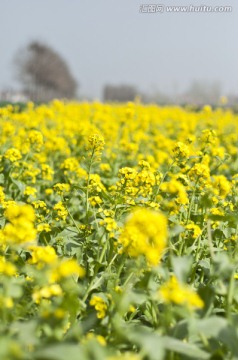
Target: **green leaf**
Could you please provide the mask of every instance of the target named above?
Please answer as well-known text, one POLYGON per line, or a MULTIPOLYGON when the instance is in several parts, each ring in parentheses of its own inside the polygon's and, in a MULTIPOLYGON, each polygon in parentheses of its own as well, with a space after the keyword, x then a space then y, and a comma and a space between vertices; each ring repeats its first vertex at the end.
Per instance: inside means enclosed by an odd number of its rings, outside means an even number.
POLYGON ((185 230, 183 226, 179 225, 175 225, 170 231, 170 236, 173 237, 174 237, 178 235, 184 231, 185 230))
POLYGON ((134 343, 138 344, 138 345, 142 350, 147 355, 150 360, 163 360, 164 358, 164 350, 163 343, 161 340, 162 338, 157 334, 141 330, 129 335, 129 339, 134 343))
POLYGON ((173 328, 171 334, 172 335, 178 339, 182 339, 181 340, 188 336, 188 321, 186 320, 180 320, 173 328))
POLYGON ((11 180, 17 187, 20 191, 22 193, 25 189, 26 185, 20 181, 18 180, 14 180, 16 179, 11 178, 11 180))
POLYGON ((8 285, 8 295, 14 298, 20 298, 22 296, 23 290, 21 286, 15 283, 11 283, 11 281, 8 285))
POLYGON ((215 337, 217 338, 221 330, 222 330, 227 327, 228 324, 226 319, 221 317, 216 316, 212 316, 212 317, 196 321, 196 332, 200 332, 201 333, 207 337, 215 337))
POLYGON ((4 178, 4 174, 0 174, 0 184, 3 185, 4 185, 5 179, 4 178))
POLYGON ((189 274, 190 273, 193 261, 192 257, 186 256, 181 257, 177 257, 173 256, 172 259, 172 264, 174 271, 175 274, 179 281, 186 282, 189 274))
POLYGON ((40 339, 36 337, 36 321, 32 320, 34 321, 22 322, 18 321, 13 323, 10 328, 11 331, 15 334, 17 334, 17 336, 20 342, 21 343, 27 346, 31 345, 35 345, 34 346, 39 343, 40 339))
POLYGON ((201 333, 207 337, 212 337, 217 339, 227 346, 237 357, 238 355, 238 337, 236 333, 235 328, 230 325, 226 319, 220 317, 214 316, 209 318, 198 321, 196 325, 196 332, 197 330, 200 334, 201 333))
POLYGON ((203 360, 210 359, 210 354, 202 350, 198 347, 195 345, 191 344, 172 338, 168 336, 165 336, 160 339, 162 339, 162 343, 164 348, 170 351, 188 356, 193 359, 203 360))
POLYGON ((34 358, 37 360, 63 360, 67 359, 74 360, 85 359, 84 355, 83 357, 83 352, 80 346, 79 345, 67 344, 57 344, 59 345, 54 345, 46 347, 43 349, 36 352, 34 358))
POLYGON ((204 259, 200 260, 198 264, 199 264, 202 269, 207 270, 209 271, 210 269, 210 265, 211 267, 210 263, 210 259, 204 259))
POLYGON ((225 237, 226 238, 230 238, 232 234, 233 230, 232 228, 225 228, 223 231, 223 233, 225 237))

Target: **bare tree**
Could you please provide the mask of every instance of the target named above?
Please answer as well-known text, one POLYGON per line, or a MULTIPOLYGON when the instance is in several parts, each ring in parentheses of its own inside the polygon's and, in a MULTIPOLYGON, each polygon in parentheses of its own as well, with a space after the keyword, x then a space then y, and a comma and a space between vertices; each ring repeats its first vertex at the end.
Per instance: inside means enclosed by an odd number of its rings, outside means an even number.
POLYGON ((50 47, 42 43, 36 41, 29 44, 29 45, 18 53, 15 59, 15 63, 17 68, 18 78, 23 86, 23 90, 30 99, 34 101, 48 101, 54 98, 74 98, 76 95, 77 83, 72 75, 66 62, 59 54, 50 47))
POLYGON ((219 103, 219 100, 221 96, 222 92, 221 84, 219 82, 215 81, 211 82, 205 81, 199 80, 201 81, 195 80, 190 84, 190 85, 187 91, 183 96, 185 100, 185 102, 189 103, 193 103, 198 105, 202 105, 207 103, 212 104, 214 105, 219 103))
POLYGON ((116 101, 121 102, 132 101, 137 97, 135 96, 139 95, 137 90, 134 86, 122 84, 123 85, 105 85, 103 89, 103 100, 106 101, 116 101))

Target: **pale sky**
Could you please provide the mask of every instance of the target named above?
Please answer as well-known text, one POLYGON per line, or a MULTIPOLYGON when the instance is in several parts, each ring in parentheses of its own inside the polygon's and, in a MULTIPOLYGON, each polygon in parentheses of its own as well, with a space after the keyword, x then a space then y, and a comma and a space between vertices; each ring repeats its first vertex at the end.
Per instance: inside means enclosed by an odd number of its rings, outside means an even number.
POLYGON ((39 40, 45 42, 61 54, 68 63, 72 72, 80 85, 78 93, 94 97, 100 97, 102 88, 105 83, 116 84, 126 83, 136 85, 142 90, 160 89, 166 92, 182 91, 194 80, 210 81, 219 81, 223 88, 224 93, 231 92, 238 94, 238 0, 232 0, 192 0, 160 0, 156 2, 132 0, 0 0, 0 89, 17 86, 14 77, 13 58, 17 51, 33 40, 39 40), (197 13, 187 12, 139 13, 140 4, 162 4, 166 6, 176 6, 191 5, 199 5, 216 6, 232 6, 232 12, 212 13, 197 13))

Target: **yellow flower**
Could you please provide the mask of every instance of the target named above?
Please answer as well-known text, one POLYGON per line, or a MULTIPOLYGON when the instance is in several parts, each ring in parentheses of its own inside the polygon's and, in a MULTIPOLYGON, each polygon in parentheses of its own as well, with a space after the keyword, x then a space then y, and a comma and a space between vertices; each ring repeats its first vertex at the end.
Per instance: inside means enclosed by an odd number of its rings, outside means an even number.
POLYGON ((119 177, 121 177, 122 178, 121 183, 124 184, 126 180, 130 180, 135 179, 135 178, 137 174, 136 170, 132 168, 128 167, 124 167, 119 170, 119 177))
POLYGON ((48 164, 42 164, 41 167, 42 178, 45 180, 47 180, 51 181, 53 178, 54 171, 53 170, 48 164))
POLYGON ((89 340, 93 340, 93 339, 97 340, 100 344, 100 345, 105 346, 106 344, 106 340, 103 336, 94 334, 95 333, 90 332, 86 335, 86 339, 89 340))
POLYGON ((202 300, 193 289, 190 288, 186 285, 179 283, 178 279, 174 276, 173 276, 163 285, 162 285, 159 291, 159 295, 162 299, 163 301, 167 303, 171 302, 179 305, 183 305, 188 307, 191 308, 203 308, 204 304, 202 300))
POLYGON ((210 212, 212 215, 224 216, 224 211, 218 208, 212 208, 211 207, 210 212))
POLYGON ((200 180, 200 181, 209 179, 210 175, 210 171, 209 167, 205 164, 199 163, 200 164, 196 164, 190 169, 189 174, 193 180, 200 180))
POLYGON ((58 195, 63 195, 68 192, 70 191, 70 185, 66 183, 58 183, 53 186, 54 192, 55 190, 58 195))
POLYGON ((22 158, 21 154, 19 150, 15 148, 11 148, 9 149, 5 152, 4 157, 12 162, 15 162, 21 159, 22 158))
POLYGON ((33 208, 29 205, 11 205, 6 209, 5 214, 6 218, 13 224, 18 224, 20 220, 24 221, 28 221, 32 222, 35 220, 35 216, 33 208))
POLYGON ((0 306, 3 310, 5 308, 9 309, 13 308, 14 304, 13 300, 12 298, 8 296, 6 297, 0 296, 0 306))
POLYGON ((32 147, 32 149, 39 152, 40 151, 43 144, 43 136, 41 132, 36 130, 30 130, 28 134, 28 139, 32 147))
POLYGON ((106 163, 101 163, 100 165, 100 169, 103 171, 108 172, 112 171, 111 170, 110 164, 106 163))
POLYGON ((138 163, 139 166, 143 169, 149 170, 151 167, 148 161, 142 160, 141 159, 138 163))
POLYGON ((46 286, 34 291, 32 295, 33 301, 38 305, 43 298, 48 299, 54 296, 59 297, 60 295, 61 297, 63 293, 61 288, 60 285, 56 284, 51 284, 53 285, 46 286))
POLYGON ((202 135, 200 139, 200 141, 204 144, 214 144, 217 138, 217 136, 216 131, 212 129, 212 130, 210 129, 206 129, 202 131, 202 135))
POLYGON ((8 276, 11 276, 16 274, 16 268, 12 263, 5 261, 7 260, 3 257, 0 257, 0 273, 8 276))
POLYGON ((0 186, 0 204, 3 204, 5 200, 5 197, 4 190, 2 186, 0 186))
POLYGON ((174 179, 172 179, 168 182, 165 182, 161 184, 161 190, 162 192, 171 194, 176 196, 176 203, 183 205, 185 205, 189 202, 187 194, 186 189, 180 182, 174 179))
POLYGON ((90 305, 94 307, 97 312, 97 317, 100 319, 104 318, 106 315, 107 305, 105 301, 99 296, 94 295, 90 301, 90 305))
POLYGON ((213 180, 214 193, 218 195, 222 198, 226 198, 226 196, 230 193, 231 189, 231 184, 226 178, 224 175, 216 175, 218 176, 213 176, 213 180))
POLYGON ((32 204, 35 209, 41 209, 45 211, 47 210, 46 203, 44 201, 40 200, 35 200, 37 201, 33 201, 32 204))
POLYGON ((167 241, 167 219, 162 213, 153 211, 148 209, 138 208, 131 214, 127 220, 119 238, 118 242, 122 245, 123 251, 127 253, 133 257, 137 257, 141 255, 144 255, 149 265, 157 265, 161 258, 165 249, 167 241))
POLYGON ((33 188, 34 187, 27 186, 24 191, 24 195, 28 196, 32 195, 34 198, 37 192, 37 189, 33 188))
POLYGON ((79 163, 77 159, 73 157, 72 157, 65 159, 63 163, 61 164, 61 168, 65 170, 65 171, 76 172, 79 167, 79 163))
POLYGON ((66 220, 68 213, 67 209, 65 207, 62 202, 63 201, 61 201, 56 204, 55 205, 53 209, 57 212, 58 218, 57 216, 56 220, 61 220, 59 219, 66 220))
POLYGON ((177 142, 172 150, 176 159, 180 161, 182 160, 183 161, 189 157, 189 149, 187 145, 181 142, 177 142))
POLYGON ((97 134, 92 134, 94 135, 89 136, 88 141, 89 145, 88 147, 93 150, 101 152, 103 149, 105 144, 104 139, 101 135, 97 134))
POLYGON ((105 188, 101 181, 101 179, 99 175, 97 174, 90 174, 89 179, 89 188, 90 192, 94 192, 99 193, 106 190, 105 189, 105 188))
POLYGON ((112 237, 114 235, 113 231, 117 229, 117 224, 114 219, 110 217, 107 217, 105 218, 99 222, 100 225, 105 227, 106 230, 111 233, 112 237))
POLYGON ((91 206, 96 207, 94 206, 98 206, 103 202, 102 200, 99 196, 93 196, 89 198, 88 201, 90 202, 91 206))
POLYGON ((16 206, 17 205, 15 201, 11 200, 7 200, 9 201, 4 201, 2 205, 4 210, 5 209, 6 209, 11 206, 16 206))
POLYGON ((45 190, 45 194, 49 196, 53 193, 53 189, 52 188, 48 188, 46 189, 45 190))
POLYGON ((7 242, 11 242, 17 244, 29 242, 35 240, 36 234, 36 229, 34 228, 34 224, 35 216, 33 208, 29 205, 9 205, 5 211, 5 216, 10 221, 6 225, 3 231, 4 236, 7 242))
POLYGON ((103 214, 107 217, 114 217, 115 213, 114 211, 110 209, 110 210, 107 209, 103 211, 103 214))
POLYGON ((72 259, 68 259, 62 261, 54 267, 52 271, 50 273, 50 278, 52 282, 56 282, 63 278, 65 278, 74 275, 81 278, 85 275, 85 272, 83 268, 78 264, 76 260, 72 259))
POLYGON ((186 224, 186 229, 190 231, 191 231, 192 234, 192 238, 196 239, 200 234, 201 236, 202 231, 200 227, 198 225, 194 224, 188 224, 187 226, 186 224))
POLYGON ((57 260, 57 256, 55 251, 53 247, 49 246, 43 246, 45 247, 39 246, 29 246, 28 249, 30 250, 32 258, 28 261, 28 262, 32 264, 41 263, 48 263, 50 264, 56 261, 57 260))
POLYGON ((37 232, 41 232, 46 231, 44 232, 49 232, 51 231, 51 227, 50 225, 46 223, 42 223, 42 224, 37 225, 37 232))

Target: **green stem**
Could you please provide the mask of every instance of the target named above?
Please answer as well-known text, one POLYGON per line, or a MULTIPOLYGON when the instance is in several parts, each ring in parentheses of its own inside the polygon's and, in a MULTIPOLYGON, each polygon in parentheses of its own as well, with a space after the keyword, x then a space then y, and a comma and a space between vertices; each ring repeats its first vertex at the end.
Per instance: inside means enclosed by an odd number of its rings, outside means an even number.
MULTIPOLYGON (((105 254, 105 251, 106 253, 108 242, 107 244, 107 240, 106 238, 104 245, 100 256, 98 261, 100 262, 98 263, 101 263, 105 254)), ((105 232, 104 232, 100 240, 100 242, 105 234, 105 232)))
POLYGON ((93 148, 90 160, 88 172, 87 184, 86 191, 86 219, 88 224, 88 219, 89 201, 88 202, 89 195, 89 186, 91 170, 92 166, 93 158, 95 150, 94 148, 93 148))
POLYGON ((234 292, 235 284, 234 273, 235 273, 233 270, 232 272, 229 283, 228 291, 227 295, 226 310, 227 314, 227 318, 230 318, 231 314, 231 308, 234 292))
POLYGON ((132 271, 127 278, 123 285, 124 286, 126 286, 134 274, 134 272, 132 271))
POLYGON ((183 238, 182 240, 179 247, 178 254, 180 256, 182 256, 183 249, 185 241, 184 240, 183 238))
POLYGON ((211 228, 210 220, 208 220, 207 225, 207 229, 208 239, 210 254, 213 261, 214 258, 214 253, 212 241, 211 228))
POLYGON ((201 241, 202 235, 206 228, 207 227, 203 227, 202 231, 195 240, 193 244, 194 245, 198 239, 197 249, 196 247, 196 252, 195 261, 197 262, 199 259, 199 254, 201 246, 201 241))
POLYGON ((79 233, 81 234, 81 232, 77 224, 69 210, 67 206, 65 205, 66 208, 70 217, 74 224, 79 233))
POLYGON ((103 273, 103 275, 96 279, 96 281, 95 282, 95 278, 97 274, 98 273, 95 273, 91 280, 91 281, 88 287, 82 300, 84 302, 86 301, 91 290, 99 284, 101 280, 104 275, 108 270, 109 269, 116 258, 118 254, 115 254, 114 256, 103 273))
POLYGON ((158 187, 153 198, 151 199, 154 200, 155 200, 159 192, 161 184, 163 183, 167 176, 169 172, 172 168, 175 162, 175 160, 174 160, 169 167, 162 178, 159 184, 158 183, 158 187))

